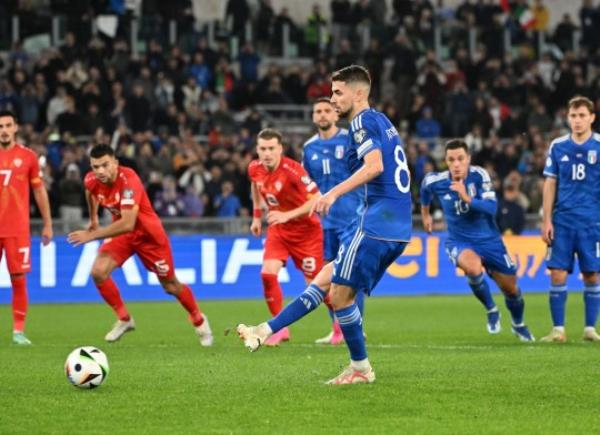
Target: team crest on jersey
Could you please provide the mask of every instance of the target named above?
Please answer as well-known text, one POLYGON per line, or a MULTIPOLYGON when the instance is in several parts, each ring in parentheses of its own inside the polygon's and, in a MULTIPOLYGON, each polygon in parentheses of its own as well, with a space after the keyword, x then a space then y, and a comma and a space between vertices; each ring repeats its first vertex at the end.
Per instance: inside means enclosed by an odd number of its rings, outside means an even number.
POLYGON ((595 164, 597 161, 597 151, 595 150, 589 150, 587 156, 587 160, 589 164, 595 164))
POLYGON ((14 164, 17 168, 21 166, 23 162, 22 161, 20 158, 15 158, 13 162, 14 164))
POLYGON ((281 192, 282 187, 282 183, 280 181, 276 181, 274 184, 275 189, 279 192, 280 190, 281 192))
POLYGON ((363 141, 366 135, 366 131, 363 129, 359 129, 361 130, 356 131, 353 136, 355 142, 359 144, 363 141))
POLYGON ((467 187, 467 188, 469 195, 469 196, 474 197, 476 196, 476 188, 474 184, 473 183, 469 183, 467 187))
POLYGON ((344 155, 344 146, 342 145, 338 145, 335 147, 335 151, 334 154, 337 159, 342 159, 344 155))

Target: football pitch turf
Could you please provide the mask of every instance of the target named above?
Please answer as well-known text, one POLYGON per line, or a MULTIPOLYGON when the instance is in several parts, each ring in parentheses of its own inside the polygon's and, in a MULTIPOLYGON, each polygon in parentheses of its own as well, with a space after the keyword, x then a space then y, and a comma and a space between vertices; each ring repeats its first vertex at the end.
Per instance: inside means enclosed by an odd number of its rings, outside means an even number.
MULTIPOLYGON (((580 293, 570 295, 567 307, 568 344, 520 343, 510 332, 509 314, 502 305, 502 332, 495 336, 486 334, 483 309, 472 296, 369 298, 366 303, 365 325, 369 355, 378 379, 373 385, 327 386, 324 381, 338 374, 349 358, 345 346, 332 347, 312 345, 314 340, 328 332, 328 318, 323 307, 291 328, 292 341, 277 348, 264 348, 251 355, 233 333, 225 338, 222 331, 240 322, 252 324, 265 319, 267 311, 263 300, 201 302, 217 338, 213 348, 201 348, 180 306, 176 303, 128 303, 138 329, 112 345, 102 340, 113 321, 111 310, 102 304, 31 305, 28 323, 28 335, 35 344, 29 348, 10 345, 11 312, 8 305, 0 305, 0 433, 59 433, 63 434, 126 433, 302 434, 306 433, 507 434, 594 433, 600 426, 597 395, 600 376, 600 344, 581 342, 583 308, 580 293), (111 371, 103 386, 93 390, 79 390, 69 384, 62 370, 65 358, 73 348, 84 345, 97 346, 107 354, 111 371)), ((526 295, 526 319, 537 339, 551 330, 546 294, 526 295)))

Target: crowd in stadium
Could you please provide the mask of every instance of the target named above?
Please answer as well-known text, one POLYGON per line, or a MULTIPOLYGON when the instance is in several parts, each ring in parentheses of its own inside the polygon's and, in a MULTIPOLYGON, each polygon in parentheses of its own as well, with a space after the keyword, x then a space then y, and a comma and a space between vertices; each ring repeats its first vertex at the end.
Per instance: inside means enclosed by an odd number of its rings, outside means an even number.
MULTIPOLYGON (((330 93, 329 75, 336 69, 355 62, 367 66, 373 78, 373 104, 394 122, 404 140, 412 174, 415 199, 424 173, 440 168, 440 138, 463 137, 471 147, 474 162, 490 171, 507 213, 504 229, 521 232, 524 212, 538 213, 541 205, 542 172, 549 140, 567 131, 564 103, 576 93, 590 97, 600 112, 600 53, 596 28, 600 20, 600 8, 585 0, 577 17, 565 16, 554 29, 549 28, 549 10, 541 0, 529 3, 535 20, 524 24, 494 1, 464 1, 458 8, 449 8, 441 1, 393 1, 391 10, 383 0, 331 0, 331 20, 326 21, 317 5, 304 23, 294 22, 285 9, 274 11, 268 0, 251 9, 246 0, 228 0, 225 18, 231 23, 229 32, 220 26, 214 47, 204 33, 194 31, 194 21, 188 0, 165 2, 144 0, 146 51, 132 54, 127 35, 131 17, 114 2, 82 1, 74 8, 66 8, 61 1, 52 2, 53 12, 65 13, 68 31, 61 46, 47 48, 34 57, 17 42, 3 59, 0 71, 0 109, 13 109, 19 117, 22 141, 43 156, 45 179, 55 215, 78 214, 84 207, 82 175, 88 168, 86 153, 90 143, 112 143, 122 164, 134 167, 143 179, 160 216, 246 216, 251 206, 246 170, 253 153, 256 133, 266 124, 256 104, 305 105, 330 93), (315 59, 310 69, 293 62, 269 64, 271 56, 282 56, 282 35, 285 24, 299 55, 315 59), (91 34, 89 16, 109 11, 119 15, 119 29, 115 38, 91 34), (165 42, 164 19, 180 16, 178 33, 187 35, 174 47, 165 42), (447 60, 436 58, 434 31, 438 27, 443 41, 449 41, 447 60), (234 59, 227 42, 232 34, 239 37, 241 49, 234 59), (371 35, 368 48, 362 50, 360 29, 367 27, 371 35), (513 52, 505 52, 505 28, 510 31, 513 52), (253 40, 246 41, 247 16, 255 30, 253 40), (469 32, 477 28, 477 44, 469 50, 469 32), (544 34, 548 46, 542 53, 537 50, 540 34, 544 34)), ((23 31, 36 26, 36 13, 27 0, 14 5, 12 12, 20 16, 23 31)), ((299 158, 303 139, 295 136, 288 138, 289 152, 299 158)), ((3 12, 12 15, 8 1, 3 12)), ((520 0, 513 7, 528 3, 520 0)))

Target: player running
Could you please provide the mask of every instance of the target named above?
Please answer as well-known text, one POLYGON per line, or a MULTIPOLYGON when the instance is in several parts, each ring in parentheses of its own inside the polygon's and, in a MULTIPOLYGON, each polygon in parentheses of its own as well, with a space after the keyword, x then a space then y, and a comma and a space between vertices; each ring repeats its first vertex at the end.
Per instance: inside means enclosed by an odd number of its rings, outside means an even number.
POLYGON ((42 178, 36 154, 30 149, 16 142, 18 127, 16 116, 10 111, 3 109, 0 113, 0 260, 5 252, 13 293, 12 305, 13 319, 13 328, 12 343, 18 345, 30 345, 31 341, 24 334, 28 303, 26 275, 31 269, 29 204, 30 200, 30 187, 43 220, 42 243, 45 246, 49 244, 53 236, 52 223, 48 196, 42 178))
POLYGON ((592 125, 595 120, 594 103, 586 97, 576 96, 568 102, 568 121, 572 134, 557 138, 550 145, 544 173, 542 238, 548 246, 547 267, 550 271, 551 284, 549 298, 553 327, 549 335, 542 338, 542 342, 565 342, 567 338, 565 330, 565 307, 567 296, 567 275, 572 273, 575 255, 577 256, 584 283, 585 326, 582 339, 600 343, 600 336, 595 330, 600 304, 600 289, 598 272, 600 271, 600 164, 598 160, 600 153, 600 135, 592 131, 592 125))
POLYGON ((484 267, 505 295, 505 303, 512 316, 512 332, 522 341, 532 342, 534 338, 523 321, 524 309, 524 302, 516 280, 516 267, 505 247, 495 220, 497 203, 489 175, 483 168, 470 165, 470 156, 467 144, 461 140, 450 140, 445 147, 445 159, 449 170, 438 173, 430 173, 425 176, 420 190, 421 208, 424 228, 430 234, 432 230, 432 217, 430 213, 430 205, 434 196, 438 197, 447 221, 449 235, 446 244, 446 251, 452 263, 466 274, 472 292, 487 310, 487 329, 490 334, 497 334, 501 330, 500 313, 494 301, 483 272, 484 267))
POLYGON ((197 335, 202 346, 212 346, 213 338, 207 317, 200 311, 190 288, 178 280, 175 273, 170 242, 159 218, 154 211, 141 181, 135 171, 129 168, 120 166, 111 147, 101 143, 92 148, 90 155, 91 172, 86 175, 84 181, 90 217, 89 229, 72 232, 68 236, 68 241, 75 247, 93 240, 105 239, 93 264, 91 274, 98 290, 104 299, 114 310, 118 319, 114 326, 105 336, 105 340, 109 342, 117 341, 124 333, 135 329, 135 323, 122 300, 119 290, 111 277, 112 272, 134 254, 138 255, 146 268, 156 274, 160 283, 167 293, 174 295, 189 314, 197 335), (114 221, 106 227, 99 227, 97 214, 99 206, 109 209, 114 221))
POLYGON ((368 360, 362 326, 362 318, 355 301, 356 292, 371 292, 387 268, 404 250, 411 236, 412 218, 411 214, 410 175, 406 157, 397 131, 385 115, 370 108, 368 101, 371 82, 368 71, 361 66, 351 65, 334 73, 332 77, 332 93, 331 101, 340 118, 351 120, 350 143, 348 151, 348 161, 352 175, 346 180, 332 188, 315 202, 313 211, 326 215, 338 198, 360 187, 365 193, 365 207, 361 209, 360 219, 355 219, 343 235, 337 258, 326 265, 307 288, 276 317, 257 326, 238 325, 237 333, 251 351, 256 351, 270 336, 314 310, 328 294, 340 324, 350 355, 350 364, 341 374, 330 380, 328 385, 370 383, 375 381, 375 374, 368 360))
MULTIPOLYGON (((304 275, 308 284, 323 267, 323 235, 320 221, 317 216, 308 216, 309 212, 318 192, 317 186, 298 162, 283 156, 282 136, 277 130, 263 129, 257 136, 257 148, 258 159, 251 162, 248 168, 254 212, 251 227, 252 235, 260 236, 262 227, 262 203, 266 204, 268 211, 267 219, 268 225, 261 274, 265 299, 272 315, 276 316, 282 310, 283 302, 282 291, 278 281, 278 273, 291 255, 295 265, 304 275)), ((283 328, 271 336, 264 344, 272 346, 278 345, 282 341, 290 340, 289 328, 283 328)))
MULTIPOLYGON (((346 158, 349 140, 348 130, 337 127, 336 123, 338 118, 333 106, 328 98, 321 97, 313 105, 313 122, 319 131, 304 144, 303 166, 309 175, 316 183, 321 192, 326 192, 346 179, 351 175, 346 158)), ((354 216, 358 219, 357 210, 361 201, 361 196, 357 189, 340 198, 332 207, 328 215, 322 217, 321 222, 323 227, 324 243, 324 258, 326 262, 334 261, 339 248, 341 236, 354 216)), ((328 311, 333 323, 332 331, 324 337, 316 340, 316 344, 329 344, 336 345, 343 342, 343 336, 339 323, 335 318, 332 306, 328 306, 328 311)), ((360 312, 364 319, 364 293, 359 291, 356 295, 356 301, 360 312)))

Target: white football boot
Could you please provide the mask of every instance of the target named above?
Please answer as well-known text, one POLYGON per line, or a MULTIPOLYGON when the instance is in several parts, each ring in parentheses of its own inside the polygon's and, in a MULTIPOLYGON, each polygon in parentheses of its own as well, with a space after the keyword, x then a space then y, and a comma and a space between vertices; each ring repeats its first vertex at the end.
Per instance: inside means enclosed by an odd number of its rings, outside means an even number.
POLYGON ((108 342, 114 342, 120 339, 122 335, 127 332, 135 330, 135 323, 132 317, 127 321, 117 320, 112 329, 106 334, 105 339, 108 342))
POLYGON ((195 327, 195 332, 199 339, 201 345, 205 347, 213 346, 214 341, 214 337, 211 330, 207 317, 203 314, 202 315, 204 322, 199 326, 195 327))
POLYGON ((236 328, 238 335, 244 342, 244 346, 248 348, 251 352, 255 352, 257 350, 262 346, 272 333, 267 323, 263 323, 257 326, 248 326, 243 324, 239 324, 236 328))
POLYGON ((341 374, 330 380, 325 383, 331 385, 347 385, 352 384, 371 383, 375 382, 376 377, 374 372, 370 366, 365 370, 358 370, 350 365, 344 369, 341 374))

